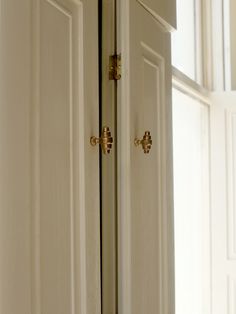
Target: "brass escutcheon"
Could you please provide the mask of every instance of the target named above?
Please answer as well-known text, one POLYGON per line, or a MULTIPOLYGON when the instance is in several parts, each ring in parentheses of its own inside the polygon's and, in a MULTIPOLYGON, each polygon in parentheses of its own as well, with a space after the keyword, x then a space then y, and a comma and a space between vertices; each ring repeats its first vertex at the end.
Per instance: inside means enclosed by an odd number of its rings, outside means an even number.
POLYGON ((144 153, 147 154, 148 154, 150 150, 152 145, 152 141, 150 133, 150 131, 145 131, 145 135, 144 133, 143 139, 140 140, 140 139, 135 138, 134 142, 135 146, 139 146, 141 143, 144 153))
POLYGON ((105 126, 102 130, 102 134, 100 138, 95 138, 97 137, 93 136, 90 138, 90 142, 92 146, 96 146, 98 144, 102 145, 101 146, 102 152, 105 154, 109 154, 112 148, 113 139, 110 132, 109 127, 105 126))

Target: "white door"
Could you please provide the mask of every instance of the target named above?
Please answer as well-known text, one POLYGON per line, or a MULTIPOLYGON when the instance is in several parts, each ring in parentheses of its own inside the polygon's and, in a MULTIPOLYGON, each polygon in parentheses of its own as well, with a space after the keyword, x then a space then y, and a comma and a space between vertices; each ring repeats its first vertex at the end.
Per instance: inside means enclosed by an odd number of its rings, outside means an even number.
MULTIPOLYGON (((122 70, 121 79, 118 83, 117 123, 118 181, 118 253, 119 312, 125 314, 166 314, 174 313, 174 267, 173 206, 172 189, 173 185, 172 168, 171 68, 171 57, 170 30, 175 24, 175 1, 147 1, 125 0, 119 2, 118 11, 118 53, 121 53, 122 63, 122 70), (152 143, 150 153, 145 153, 145 143, 135 146, 135 139, 142 140, 146 131, 150 132, 152 143)), ((147 133, 147 143, 151 144, 148 140, 149 133, 147 133)))
POLYGON ((99 159, 98 149, 91 146, 89 140, 92 135, 98 135, 98 22, 97 1, 93 0, 80 1, 76 0, 1 0, 0 6, 0 200, 0 313, 9 314, 100 314, 100 274, 99 159))
MULTIPOLYGON (((98 2, 93 0, 1 0, 0 5, 0 194, 0 314, 99 314, 101 310, 100 275, 99 155, 99 148, 90 146, 90 136, 99 136, 98 75, 98 2)), ((110 246, 118 244, 112 251, 119 254, 109 260, 111 271, 118 281, 118 291, 111 289, 111 306, 123 314, 160 313, 174 313, 174 308, 172 170, 171 94, 170 29, 175 25, 175 0, 157 2, 153 0, 139 1, 117 0, 117 42, 115 46, 122 57, 122 79, 117 83, 118 99, 116 116, 110 115, 117 127, 113 131, 115 143, 114 148, 117 158, 103 159, 103 166, 106 162, 118 180, 111 186, 115 194, 110 195, 109 203, 115 206, 117 200, 118 236, 114 230, 116 222, 113 211, 110 218, 112 231, 110 246), (152 138, 150 154, 144 154, 142 145, 134 146, 135 137, 141 139, 145 131, 149 131, 152 138), (114 264, 118 258, 118 270, 114 264)), ((112 98, 116 94, 112 85, 112 98)))

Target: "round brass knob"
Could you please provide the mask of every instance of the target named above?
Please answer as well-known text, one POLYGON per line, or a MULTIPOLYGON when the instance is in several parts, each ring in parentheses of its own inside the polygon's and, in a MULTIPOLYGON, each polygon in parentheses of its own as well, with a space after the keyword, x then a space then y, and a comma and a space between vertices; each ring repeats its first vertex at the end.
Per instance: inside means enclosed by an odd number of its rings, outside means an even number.
POLYGON ((135 138, 134 142, 135 146, 143 145, 142 146, 143 150, 145 154, 148 154, 150 150, 152 145, 152 141, 150 131, 145 131, 145 133, 143 137, 144 138, 140 140, 140 139, 135 138))
POLYGON ((102 130, 102 134, 100 138, 93 136, 90 138, 90 142, 92 146, 96 146, 98 144, 102 145, 101 146, 101 148, 104 154, 109 154, 112 148, 113 139, 110 132, 109 127, 105 126, 102 130))

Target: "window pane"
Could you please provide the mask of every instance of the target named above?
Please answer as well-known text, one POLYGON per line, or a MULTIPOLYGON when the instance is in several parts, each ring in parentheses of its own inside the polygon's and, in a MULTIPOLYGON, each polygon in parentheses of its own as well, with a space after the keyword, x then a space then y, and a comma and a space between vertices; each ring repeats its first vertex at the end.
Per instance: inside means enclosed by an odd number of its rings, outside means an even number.
POLYGON ((208 313, 207 309, 209 300, 206 297, 207 286, 209 282, 208 263, 208 256, 209 251, 206 250, 206 243, 208 243, 209 231, 206 227, 208 225, 209 211, 209 192, 208 139, 208 108, 200 103, 178 91, 174 89, 173 94, 173 132, 174 154, 174 197, 175 219, 175 261, 176 283, 176 314, 199 314, 208 313))
POLYGON ((196 55, 195 38, 195 0, 177 0, 177 31, 172 33, 172 64, 182 72, 194 80, 196 79, 195 66, 196 55))

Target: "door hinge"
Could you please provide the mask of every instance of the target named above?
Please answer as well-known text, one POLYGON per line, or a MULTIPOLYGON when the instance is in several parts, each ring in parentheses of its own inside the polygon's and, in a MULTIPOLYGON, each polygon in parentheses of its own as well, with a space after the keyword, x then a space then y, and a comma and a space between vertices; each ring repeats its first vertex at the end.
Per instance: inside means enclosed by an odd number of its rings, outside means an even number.
POLYGON ((109 57, 109 80, 120 80, 121 78, 121 56, 120 54, 118 55, 113 55, 109 57))

